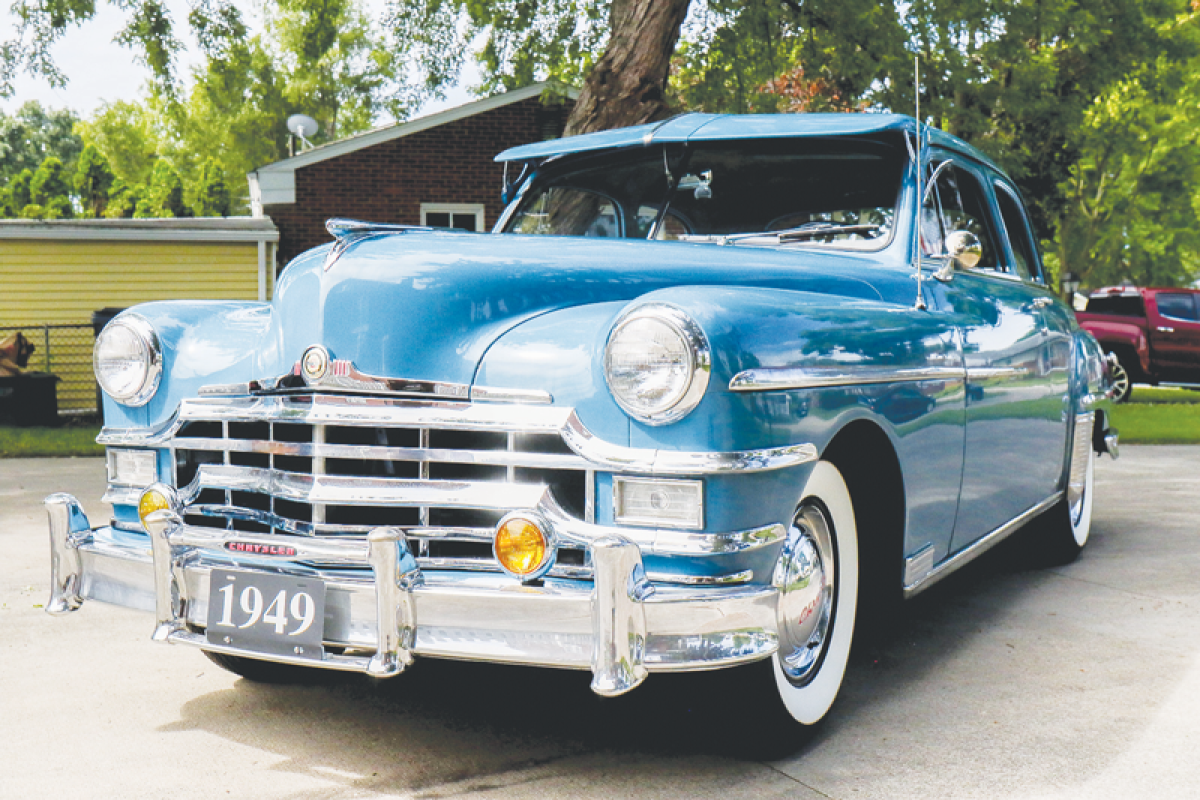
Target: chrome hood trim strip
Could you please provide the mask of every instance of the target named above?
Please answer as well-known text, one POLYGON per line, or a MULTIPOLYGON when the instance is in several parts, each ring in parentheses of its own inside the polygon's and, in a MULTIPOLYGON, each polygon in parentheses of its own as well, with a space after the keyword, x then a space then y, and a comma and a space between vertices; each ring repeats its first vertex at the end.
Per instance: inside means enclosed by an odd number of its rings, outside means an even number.
POLYGON ((474 402, 517 403, 548 405, 553 402, 552 396, 546 391, 482 386, 445 382, 416 380, 370 375, 360 372, 350 360, 332 359, 327 364, 328 368, 318 378, 306 374, 298 361, 290 373, 273 378, 250 381, 246 383, 216 384, 201 387, 198 392, 201 397, 220 397, 306 393, 315 390, 332 393, 360 394, 423 398, 435 400, 470 400, 474 402))
POLYGON ((938 380, 942 381, 965 380, 968 371, 962 367, 928 367, 906 368, 873 367, 850 369, 841 367, 768 367, 741 371, 730 380, 729 389, 734 392, 754 392, 867 385, 938 380))
POLYGON ((184 400, 175 418, 156 430, 105 428, 96 441, 108 446, 168 447, 184 423, 195 420, 287 422, 304 424, 379 427, 389 426, 526 433, 558 434, 589 468, 621 473, 672 475, 694 475, 775 470, 815 461, 819 457, 815 446, 807 443, 753 450, 725 452, 679 451, 628 447, 607 442, 592 435, 571 408, 401 400, 388 398, 307 395, 227 398, 208 397, 184 400))

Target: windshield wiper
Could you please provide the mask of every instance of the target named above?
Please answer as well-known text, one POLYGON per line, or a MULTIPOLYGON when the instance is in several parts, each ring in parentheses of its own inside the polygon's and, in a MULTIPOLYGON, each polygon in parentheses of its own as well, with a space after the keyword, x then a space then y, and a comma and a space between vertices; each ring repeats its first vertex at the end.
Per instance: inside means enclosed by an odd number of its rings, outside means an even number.
POLYGON ((764 239, 779 244, 783 244, 831 235, 865 234, 878 232, 883 226, 876 224, 842 223, 831 222, 813 222, 799 227, 774 231, 751 232, 734 234, 680 235, 680 241, 711 243, 726 245, 745 243, 755 244, 764 239))
POLYGON ((872 233, 879 231, 882 226, 877 224, 823 222, 821 223, 811 223, 795 228, 772 232, 777 235, 780 243, 803 240, 818 237, 829 234, 849 234, 872 233))

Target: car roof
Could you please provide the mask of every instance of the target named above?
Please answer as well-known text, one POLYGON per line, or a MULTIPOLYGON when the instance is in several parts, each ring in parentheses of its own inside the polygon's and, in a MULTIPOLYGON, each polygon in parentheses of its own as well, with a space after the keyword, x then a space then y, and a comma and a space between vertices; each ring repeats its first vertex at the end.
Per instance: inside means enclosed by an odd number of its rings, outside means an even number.
MULTIPOLYGON (((591 133, 519 146, 504 151, 494 158, 498 162, 526 162, 573 154, 649 146, 654 144, 712 142, 740 140, 868 135, 889 131, 915 131, 915 119, 904 115, 876 113, 845 113, 757 114, 739 115, 688 113, 659 122, 591 133)), ((989 158, 962 140, 934 128, 927 128, 933 144, 955 150, 1000 171, 989 158)))

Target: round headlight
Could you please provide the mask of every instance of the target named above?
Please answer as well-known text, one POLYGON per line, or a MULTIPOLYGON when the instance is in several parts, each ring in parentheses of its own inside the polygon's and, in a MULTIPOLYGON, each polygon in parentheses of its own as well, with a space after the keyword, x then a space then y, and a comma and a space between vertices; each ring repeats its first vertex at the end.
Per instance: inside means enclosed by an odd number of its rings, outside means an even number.
POLYGON ((97 338, 94 350, 94 371, 100 387, 115 400, 127 406, 140 406, 146 404, 153 396, 158 386, 162 369, 161 347, 155 330, 147 320, 134 314, 123 314, 105 327, 97 338))
POLYGON ((675 307, 655 304, 636 307, 619 319, 610 334, 605 353, 605 377, 614 399, 625 411, 638 420, 651 425, 667 424, 685 416, 700 402, 707 386, 711 365, 709 346, 703 331, 695 321, 675 307))

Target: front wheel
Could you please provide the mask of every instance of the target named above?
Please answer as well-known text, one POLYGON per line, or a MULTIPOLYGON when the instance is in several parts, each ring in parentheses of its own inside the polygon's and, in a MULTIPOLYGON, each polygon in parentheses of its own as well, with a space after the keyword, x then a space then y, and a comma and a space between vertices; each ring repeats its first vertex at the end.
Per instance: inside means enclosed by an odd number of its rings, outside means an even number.
POLYGON ((256 683, 273 684, 309 684, 318 683, 329 677, 328 670, 284 664, 263 660, 230 655, 203 650, 204 655, 221 668, 256 683))
POLYGON ((818 461, 805 487, 772 580, 779 592, 777 618, 780 646, 774 658, 774 676, 779 695, 789 714, 799 723, 811 726, 825 716, 839 692, 849 657, 857 607, 859 575, 858 541, 853 505, 842 475, 832 463, 818 461))

